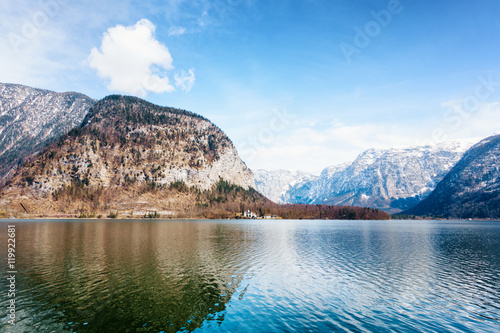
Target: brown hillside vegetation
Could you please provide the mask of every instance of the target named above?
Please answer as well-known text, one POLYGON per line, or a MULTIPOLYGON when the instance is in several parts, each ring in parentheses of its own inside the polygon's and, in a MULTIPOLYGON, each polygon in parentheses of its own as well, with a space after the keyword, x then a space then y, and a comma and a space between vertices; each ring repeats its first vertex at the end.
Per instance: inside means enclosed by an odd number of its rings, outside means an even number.
POLYGON ((50 196, 37 196, 27 183, 20 187, 2 189, 0 205, 0 210, 4 216, 31 217, 48 217, 52 216, 67 217, 110 217, 131 218, 150 217, 173 218, 210 218, 214 219, 229 218, 240 218, 242 212, 249 210, 254 212, 260 217, 267 215, 273 215, 286 219, 373 219, 380 220, 389 219, 389 214, 376 209, 357 207, 318 205, 304 205, 298 204, 280 205, 272 202, 253 189, 246 189, 221 180, 210 190, 201 190, 195 187, 188 187, 184 182, 175 182, 167 186, 150 183, 137 185, 119 186, 105 188, 101 186, 94 186, 83 183, 74 183, 56 190, 50 196), (24 207, 28 210, 29 215, 25 213, 24 207))

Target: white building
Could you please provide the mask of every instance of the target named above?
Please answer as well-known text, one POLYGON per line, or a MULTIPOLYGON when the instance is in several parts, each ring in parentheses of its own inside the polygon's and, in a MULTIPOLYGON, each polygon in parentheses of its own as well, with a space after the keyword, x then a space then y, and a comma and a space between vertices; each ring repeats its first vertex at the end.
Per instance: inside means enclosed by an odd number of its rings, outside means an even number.
POLYGON ((245 211, 244 210, 243 216, 245 217, 254 219, 257 218, 257 215, 253 212, 249 210, 245 211))

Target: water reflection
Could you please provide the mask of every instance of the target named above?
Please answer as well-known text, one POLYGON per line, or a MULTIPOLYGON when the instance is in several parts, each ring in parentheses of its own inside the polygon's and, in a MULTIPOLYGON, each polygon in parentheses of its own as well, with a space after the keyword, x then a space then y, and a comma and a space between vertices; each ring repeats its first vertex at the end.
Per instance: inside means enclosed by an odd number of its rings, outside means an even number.
MULTIPOLYGON (((197 332, 352 331, 489 331, 500 331, 500 223, 364 221, 157 221, 94 221, 62 222, 17 222, 19 288, 18 331, 63 332, 164 332, 193 331, 197 332)), ((0 295, 1 307, 7 303, 0 295)))
POLYGON ((244 249, 238 240, 245 236, 237 230, 228 230, 215 224, 201 224, 194 227, 192 223, 97 222, 45 223, 18 224, 18 251, 22 256, 18 266, 20 282, 20 304, 22 308, 18 325, 23 326, 29 331, 57 332, 63 330, 83 332, 104 332, 155 331, 176 332, 180 330, 192 331, 208 319, 221 323, 227 303, 241 280, 238 256, 244 249))

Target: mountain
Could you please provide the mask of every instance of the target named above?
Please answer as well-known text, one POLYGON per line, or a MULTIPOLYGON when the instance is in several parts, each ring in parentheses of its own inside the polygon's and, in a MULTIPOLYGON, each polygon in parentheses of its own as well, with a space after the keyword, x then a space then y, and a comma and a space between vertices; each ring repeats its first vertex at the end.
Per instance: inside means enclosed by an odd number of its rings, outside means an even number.
POLYGON ((461 159, 438 185, 434 191, 424 200, 414 207, 404 212, 404 214, 429 216, 441 216, 451 218, 500 218, 500 135, 495 135, 481 141, 468 150, 461 159))
POLYGON ((81 124, 53 141, 37 154, 33 154, 20 165, 0 188, 0 217, 31 217, 118 217, 217 218, 237 218, 249 210, 259 216, 278 216, 291 219, 388 219, 389 215, 376 209, 355 207, 342 207, 322 205, 277 205, 256 191, 253 174, 240 159, 232 142, 219 128, 203 117, 187 111, 155 105, 135 97, 112 95, 99 101, 91 107, 81 124))
POLYGON ((270 170, 258 169, 253 171, 255 178, 256 189, 266 197, 277 203, 286 203, 291 201, 288 195, 289 189, 294 186, 298 186, 317 178, 313 175, 305 172, 298 171, 278 170, 270 170))
MULTIPOLYGON (((323 170, 319 177, 292 185, 280 196, 287 199, 291 203, 318 204, 360 206, 379 208, 392 212, 397 212, 415 205, 429 194, 444 177, 472 143, 468 141, 442 143, 434 146, 422 146, 398 149, 371 149, 360 154, 354 162, 329 167, 323 170)), ((264 184, 260 187, 273 187, 264 184)), ((264 180, 269 179, 261 176, 264 180)), ((283 189, 287 185, 282 185, 283 189)))
POLYGON ((25 158, 43 147, 49 142, 55 138, 66 133, 72 128, 80 124, 90 108, 96 101, 82 94, 73 92, 58 93, 46 90, 29 87, 21 85, 0 83, 0 178, 4 177, 18 164, 25 158))
POLYGON ((350 162, 338 165, 330 166, 324 169, 319 176, 316 177, 307 182, 291 186, 285 195, 288 198, 289 202, 295 203, 316 204, 321 202, 321 199, 319 199, 322 195, 327 196, 331 189, 332 183, 336 181, 336 177, 350 165, 350 162))
MULTIPOLYGON (((246 190, 255 186, 253 174, 240 159, 232 142, 222 131, 205 118, 187 111, 157 106, 137 98, 116 95, 107 97, 92 106, 80 126, 73 129, 17 170, 9 180, 4 190, 12 200, 17 195, 28 195, 32 205, 43 207, 45 211, 99 211, 100 207, 119 209, 132 209, 142 202, 144 209, 167 210, 169 206, 184 199, 173 200, 143 196, 149 190, 174 185, 181 189, 193 187, 201 191, 211 189, 222 180, 246 190), (153 200, 164 207, 160 209, 153 200)), ((189 200, 196 196, 194 191, 189 200)))

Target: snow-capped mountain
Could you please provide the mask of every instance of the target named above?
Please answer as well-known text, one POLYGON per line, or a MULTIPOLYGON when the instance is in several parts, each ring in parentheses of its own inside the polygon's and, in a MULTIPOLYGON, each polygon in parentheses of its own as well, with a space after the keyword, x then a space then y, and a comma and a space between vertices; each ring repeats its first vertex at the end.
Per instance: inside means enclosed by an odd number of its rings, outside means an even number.
POLYGON ((472 142, 453 142, 432 146, 414 147, 402 149, 395 149, 381 150, 371 149, 364 152, 349 166, 331 177, 326 191, 318 194, 314 199, 314 203, 326 203, 336 205, 349 205, 374 207, 397 211, 414 205, 429 194, 462 156, 465 151, 469 148, 472 142))
MULTIPOLYGON (((384 209, 393 212, 397 212, 415 205, 430 193, 474 142, 469 140, 449 142, 431 146, 420 146, 407 148, 381 149, 370 149, 360 154, 354 162, 329 167, 323 170, 320 176, 287 187, 287 183, 282 183, 281 189, 287 188, 286 193, 280 193, 280 197, 287 200, 283 202, 294 203, 364 206, 384 209)), ((261 175, 262 183, 259 188, 270 188, 266 183, 266 178, 261 175)))
POLYGON ((82 122, 89 109, 96 101, 82 94, 72 92, 60 93, 14 84, 8 84, 0 83, 0 177, 4 176, 21 160, 39 149, 47 142, 65 133, 82 122))
POLYGON ((294 186, 299 186, 309 182, 317 177, 313 175, 305 172, 298 171, 278 170, 271 170, 257 169, 253 170, 255 181, 256 189, 265 196, 276 203, 286 203, 291 202, 288 193, 289 189, 294 186))
POLYGON ((289 199, 288 203, 302 203, 309 204, 318 202, 322 196, 327 194, 331 190, 332 184, 337 181, 337 176, 341 174, 352 163, 345 163, 343 164, 330 166, 324 169, 319 176, 312 179, 308 182, 291 186, 285 196, 289 199))
POLYGON ((440 215, 445 217, 464 218, 500 218, 500 134, 483 140, 469 149, 429 196, 417 205, 404 213, 419 215, 440 215))

